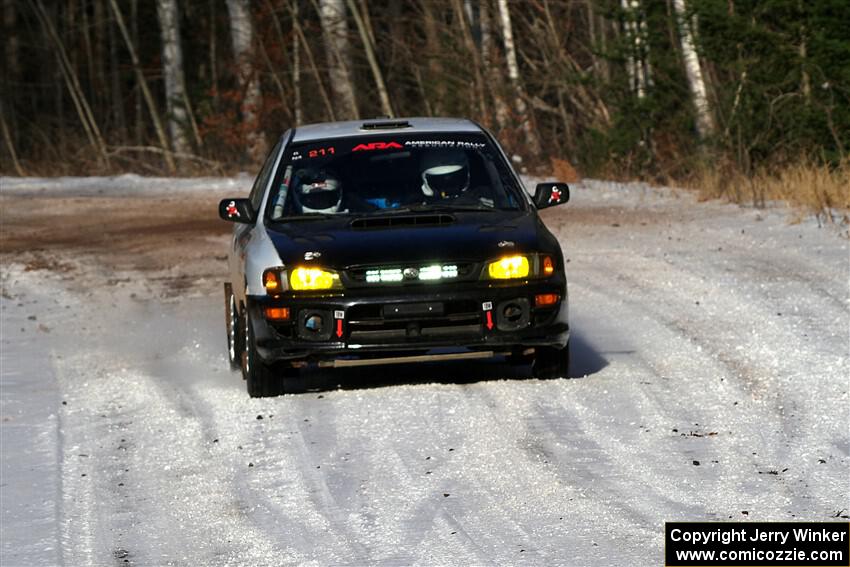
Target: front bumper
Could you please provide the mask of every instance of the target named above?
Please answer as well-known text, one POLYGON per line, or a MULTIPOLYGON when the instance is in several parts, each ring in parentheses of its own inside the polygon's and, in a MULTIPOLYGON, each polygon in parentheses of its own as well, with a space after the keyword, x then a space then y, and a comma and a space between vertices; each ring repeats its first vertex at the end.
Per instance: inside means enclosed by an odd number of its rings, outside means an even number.
POLYGON ((249 296, 247 305, 259 355, 266 363, 285 361, 297 365, 338 360, 417 356, 433 352, 454 352, 466 350, 472 352, 516 353, 529 348, 546 346, 563 347, 569 341, 568 302, 566 282, 553 277, 549 280, 504 283, 476 282, 471 284, 370 289, 327 295, 314 294, 274 298, 267 296, 249 296), (290 316, 288 321, 269 321, 264 314, 267 307, 284 307, 289 309, 290 316), (553 306, 535 307, 535 297, 539 294, 557 294, 561 299, 553 306), (308 321, 317 315, 321 323, 310 329, 308 321))

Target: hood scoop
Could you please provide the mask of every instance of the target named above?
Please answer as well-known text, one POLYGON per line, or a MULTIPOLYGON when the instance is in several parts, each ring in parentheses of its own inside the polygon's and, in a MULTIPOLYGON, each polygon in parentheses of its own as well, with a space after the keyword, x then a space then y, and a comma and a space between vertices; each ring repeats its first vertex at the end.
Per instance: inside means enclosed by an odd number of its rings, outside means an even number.
POLYGON ((360 218, 352 221, 351 228, 357 230, 364 230, 409 227, 422 227, 437 226, 451 224, 455 222, 455 217, 448 214, 435 214, 431 215, 400 215, 360 218))

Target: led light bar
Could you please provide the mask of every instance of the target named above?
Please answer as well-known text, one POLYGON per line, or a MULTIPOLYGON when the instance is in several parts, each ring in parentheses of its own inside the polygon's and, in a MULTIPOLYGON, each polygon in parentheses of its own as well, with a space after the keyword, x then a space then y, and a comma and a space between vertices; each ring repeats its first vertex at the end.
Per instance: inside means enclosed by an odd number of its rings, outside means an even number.
POLYGON ((404 277, 401 269, 375 269, 366 271, 366 281, 369 283, 382 283, 402 281, 404 277))
POLYGON ((444 279, 458 278, 458 265, 441 265, 437 264, 411 270, 409 268, 404 270, 399 268, 385 269, 372 269, 366 271, 366 283, 387 283, 400 282, 406 279, 411 280, 415 279, 421 281, 432 281, 444 279))
POLYGON ((418 276, 420 280, 435 280, 453 278, 458 277, 458 267, 455 265, 432 265, 421 268, 418 276))

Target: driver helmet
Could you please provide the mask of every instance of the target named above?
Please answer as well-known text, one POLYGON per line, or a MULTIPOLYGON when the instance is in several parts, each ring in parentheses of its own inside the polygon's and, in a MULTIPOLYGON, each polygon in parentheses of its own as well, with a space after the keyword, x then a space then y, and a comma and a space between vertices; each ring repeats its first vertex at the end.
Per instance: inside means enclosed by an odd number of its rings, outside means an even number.
POLYGON ((315 213, 332 214, 339 212, 342 201, 342 185, 340 180, 330 169, 322 168, 303 168, 295 172, 292 183, 294 198, 303 213, 315 213))
POLYGON ((470 181, 469 164, 465 151, 457 149, 440 149, 427 152, 421 162, 422 172, 422 185, 421 190, 426 197, 449 198, 457 198, 469 188, 470 181))

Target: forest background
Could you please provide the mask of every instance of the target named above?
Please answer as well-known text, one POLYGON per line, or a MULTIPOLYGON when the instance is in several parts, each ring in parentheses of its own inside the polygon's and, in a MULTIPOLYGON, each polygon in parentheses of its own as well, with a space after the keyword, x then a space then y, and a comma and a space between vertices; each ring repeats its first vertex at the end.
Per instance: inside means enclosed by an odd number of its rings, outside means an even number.
POLYGON ((128 172, 161 175, 227 174, 255 168, 277 136, 290 126, 315 122, 383 116, 464 116, 491 129, 523 171, 575 181, 580 175, 690 185, 706 195, 761 205, 768 199, 781 198, 819 212, 850 208, 850 1, 841 0, 2 0, 2 86, 0 92, 0 175, 89 175, 128 172))

